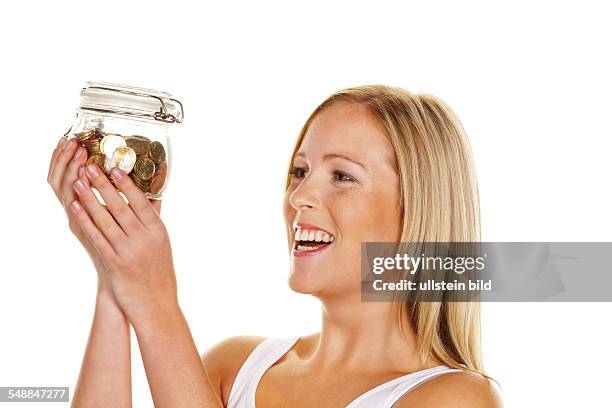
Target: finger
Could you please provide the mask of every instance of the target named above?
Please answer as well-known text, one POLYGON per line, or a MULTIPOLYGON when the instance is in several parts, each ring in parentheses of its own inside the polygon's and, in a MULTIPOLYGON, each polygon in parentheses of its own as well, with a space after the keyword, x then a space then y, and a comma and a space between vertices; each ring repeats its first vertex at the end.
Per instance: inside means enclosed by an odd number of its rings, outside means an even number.
POLYGON ((59 195, 60 188, 60 184, 66 169, 67 164, 72 158, 75 153, 77 144, 75 139, 71 139, 65 143, 60 151, 51 171, 49 183, 50 183, 57 195, 59 195))
POLYGON ((149 200, 145 195, 133 182, 126 174, 126 173, 115 167, 111 171, 112 176, 115 180, 120 191, 126 196, 133 211, 145 227, 152 227, 158 224, 160 221, 159 215, 149 200))
POLYGON ((159 216, 161 212, 161 208, 162 200, 150 200, 151 204, 156 211, 159 216))
POLYGON ((78 179, 78 169, 85 164, 87 157, 87 153, 86 149, 82 147, 78 147, 74 155, 67 165, 60 187, 62 204, 67 205, 76 199, 73 187, 74 182, 78 179))
POLYGON ((113 248, 118 251, 121 245, 125 244, 126 235, 106 208, 102 205, 94 194, 87 180, 80 178, 74 184, 74 189, 77 194, 79 202, 102 233, 110 243, 113 248))
POLYGON ((85 233, 92 244, 103 259, 109 261, 116 258, 116 253, 112 246, 98 228, 82 205, 76 200, 70 204, 70 208, 76 220, 81 228, 85 233))
POLYGON ((125 233, 129 236, 139 235, 144 227, 131 208, 119 194, 117 190, 111 183, 107 176, 101 172, 98 166, 93 163, 86 167, 86 172, 92 186, 96 188, 101 195, 108 209, 117 221, 125 233))
POLYGON ((49 181, 50 179, 50 175, 54 164, 58 156, 61 151, 64 144, 68 140, 66 137, 62 136, 58 142, 57 146, 55 148, 52 153, 52 156, 50 160, 48 171, 48 176, 47 180, 49 181))

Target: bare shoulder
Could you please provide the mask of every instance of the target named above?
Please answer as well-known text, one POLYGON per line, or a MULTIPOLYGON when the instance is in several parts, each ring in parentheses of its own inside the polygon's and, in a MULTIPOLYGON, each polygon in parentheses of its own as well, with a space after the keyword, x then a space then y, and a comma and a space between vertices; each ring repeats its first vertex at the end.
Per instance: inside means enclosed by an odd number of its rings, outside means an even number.
POLYGON ((204 352, 201 357, 212 384, 225 404, 227 400, 233 383, 242 365, 249 355, 266 337, 256 336, 234 336, 223 340, 214 345, 204 352))
POLYGON ((443 374, 435 377, 416 387, 399 400, 395 406, 397 408, 406 408, 418 406, 424 408, 430 407, 443 408, 501 408, 503 405, 500 394, 492 381, 477 373, 465 371, 443 374))

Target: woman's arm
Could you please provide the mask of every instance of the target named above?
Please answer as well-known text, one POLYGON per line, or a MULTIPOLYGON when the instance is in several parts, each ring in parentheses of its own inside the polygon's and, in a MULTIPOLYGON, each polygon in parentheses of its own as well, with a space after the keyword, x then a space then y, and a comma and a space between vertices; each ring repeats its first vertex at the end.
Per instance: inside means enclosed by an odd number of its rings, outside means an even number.
POLYGON ((65 209, 70 229, 90 256, 98 276, 98 288, 92 325, 79 376, 72 400, 72 406, 79 407, 105 406, 122 407, 131 407, 130 329, 128 321, 116 302, 112 293, 107 277, 108 272, 102 259, 69 209, 69 205, 76 198, 73 186, 79 175, 84 175, 81 167, 86 163, 87 153, 85 149, 77 146, 76 141, 61 137, 51 156, 47 180, 60 203, 65 209))
POLYGON ((130 326, 129 322, 117 304, 108 290, 98 290, 93 320, 90 333, 80 372, 72 400, 72 407, 92 407, 101 405, 120 408, 131 407, 130 326))
POLYGON ((79 198, 70 204, 73 214, 106 265, 110 284, 117 303, 135 329, 153 399, 156 406, 173 407, 223 407, 202 364, 187 324, 178 304, 177 289, 169 237, 165 227, 159 216, 160 201, 151 202, 124 172, 116 168, 112 169, 112 176, 119 190, 127 197, 129 205, 122 199, 115 188, 97 166, 89 165, 86 172, 74 186, 79 198), (100 192, 107 206, 102 206, 94 195, 89 183, 100 192))
POLYGON ((166 305, 160 305, 133 323, 152 396, 156 406, 167 407, 179 406, 184 407, 220 407, 224 406, 218 395, 202 362, 185 318, 178 303, 166 305))

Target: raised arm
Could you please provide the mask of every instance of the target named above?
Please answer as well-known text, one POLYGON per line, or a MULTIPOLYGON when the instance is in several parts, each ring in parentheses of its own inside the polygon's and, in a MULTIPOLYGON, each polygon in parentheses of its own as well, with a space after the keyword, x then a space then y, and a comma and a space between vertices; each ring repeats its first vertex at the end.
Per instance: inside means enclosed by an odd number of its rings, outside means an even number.
POLYGON ((121 408, 132 406, 131 395, 130 330, 129 322, 108 291, 102 290, 97 294, 94 316, 87 345, 78 379, 72 399, 71 407, 88 407, 105 406, 121 408))
POLYGON ((69 143, 63 136, 52 153, 47 180, 66 212, 70 229, 88 253, 95 267, 98 277, 98 286, 93 320, 80 372, 72 398, 72 407, 114 406, 122 408, 131 406, 130 327, 127 318, 116 303, 106 276, 108 272, 102 259, 77 222, 69 206, 75 198, 73 184, 77 179, 80 166, 85 164, 87 154, 84 148, 78 149, 74 140, 69 143))
POLYGON ((125 173, 116 168, 112 170, 112 176, 121 192, 128 198, 129 206, 121 197, 105 175, 95 166, 87 166, 86 176, 82 176, 76 190, 79 197, 71 205, 74 216, 101 257, 108 270, 109 281, 118 304, 134 327, 138 340, 153 400, 157 407, 219 407, 223 406, 209 379, 178 303, 176 281, 169 238, 165 227, 159 216, 160 201, 150 202, 125 173), (91 191, 90 183, 100 192, 107 206, 102 206, 91 191))

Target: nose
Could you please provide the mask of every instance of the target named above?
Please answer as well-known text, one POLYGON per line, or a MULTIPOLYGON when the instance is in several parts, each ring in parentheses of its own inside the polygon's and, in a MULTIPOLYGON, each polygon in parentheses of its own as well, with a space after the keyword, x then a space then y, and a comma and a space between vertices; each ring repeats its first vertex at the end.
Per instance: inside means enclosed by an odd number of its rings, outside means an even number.
POLYGON ((310 174, 303 179, 290 196, 289 201, 292 207, 298 210, 310 210, 320 208, 320 199, 317 188, 313 183, 313 179, 310 174))

